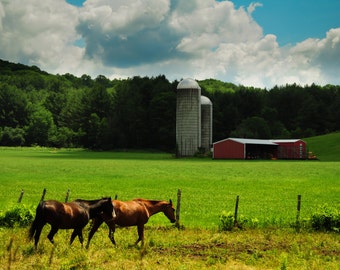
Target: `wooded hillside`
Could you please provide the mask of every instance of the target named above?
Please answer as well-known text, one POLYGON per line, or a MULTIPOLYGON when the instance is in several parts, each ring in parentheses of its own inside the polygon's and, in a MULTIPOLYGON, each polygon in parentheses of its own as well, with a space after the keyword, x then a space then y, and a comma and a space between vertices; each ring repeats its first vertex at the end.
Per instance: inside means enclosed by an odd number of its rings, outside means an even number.
MULTIPOLYGON (((93 79, 84 73, 80 78, 71 74, 57 75, 48 74, 35 66, 29 67, 0 60, 0 145, 5 146, 35 145, 59 147, 83 147, 97 149, 156 149, 168 151, 175 151, 176 88, 179 81, 169 82, 164 75, 153 77, 135 77, 119 80, 111 80, 101 75, 93 79)), ((198 82, 202 89, 202 94, 208 97, 213 103, 213 141, 231 137, 258 138, 301 138, 324 134, 340 130, 340 86, 328 85, 324 86, 312 85, 300 86, 295 84, 291 85, 277 86, 271 89, 260 89, 209 79, 198 82)))

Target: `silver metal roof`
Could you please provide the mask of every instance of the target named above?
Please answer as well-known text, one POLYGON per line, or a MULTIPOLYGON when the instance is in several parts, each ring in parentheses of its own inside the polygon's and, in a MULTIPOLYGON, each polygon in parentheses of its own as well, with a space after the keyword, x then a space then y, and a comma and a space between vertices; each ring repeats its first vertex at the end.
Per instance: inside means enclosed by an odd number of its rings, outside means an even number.
POLYGON ((209 98, 205 96, 201 96, 201 105, 212 105, 212 103, 209 98))
POLYGON ((178 87, 177 85, 177 89, 201 89, 197 82, 193 79, 189 78, 186 78, 179 82, 178 87))
POLYGON ((294 143, 298 141, 303 141, 299 139, 276 139, 274 140, 270 140, 275 143, 281 143, 279 142, 284 143, 294 143))
POLYGON ((251 139, 235 138, 228 138, 230 139, 238 142, 244 144, 253 144, 270 145, 277 145, 277 144, 271 141, 271 140, 259 139, 251 139))
POLYGON ((235 138, 228 138, 223 140, 214 143, 214 144, 217 143, 228 140, 232 140, 238 142, 242 144, 252 144, 269 145, 278 145, 271 140, 259 139, 253 139, 235 138))

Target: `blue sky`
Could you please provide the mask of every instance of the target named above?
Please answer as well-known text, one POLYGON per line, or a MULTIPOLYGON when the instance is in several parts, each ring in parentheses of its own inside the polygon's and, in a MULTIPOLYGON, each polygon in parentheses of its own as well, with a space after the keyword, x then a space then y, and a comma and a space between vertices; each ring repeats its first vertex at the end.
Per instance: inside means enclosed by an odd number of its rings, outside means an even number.
POLYGON ((122 1, 110 0, 67 0, 63 1, 47 0, 14 0, 8 1, 0 0, 0 59, 37 66, 43 70, 55 74, 69 73, 79 76, 86 74, 94 78, 101 74, 109 78, 128 78, 134 76, 153 76, 164 75, 171 81, 188 77, 199 80, 211 78, 242 85, 269 88, 274 86, 295 83, 302 85, 311 84, 340 84, 340 0, 232 0, 126 0, 122 1))
POLYGON ((340 27, 340 0, 334 0, 261 0, 257 1, 241 0, 233 0, 234 4, 238 7, 243 6, 247 7, 250 3, 255 2, 261 3, 262 7, 257 7, 253 14, 254 19, 258 24, 262 26, 265 34, 275 34, 279 43, 283 45, 290 43, 300 42, 308 38, 323 38, 328 30, 332 28, 340 27))

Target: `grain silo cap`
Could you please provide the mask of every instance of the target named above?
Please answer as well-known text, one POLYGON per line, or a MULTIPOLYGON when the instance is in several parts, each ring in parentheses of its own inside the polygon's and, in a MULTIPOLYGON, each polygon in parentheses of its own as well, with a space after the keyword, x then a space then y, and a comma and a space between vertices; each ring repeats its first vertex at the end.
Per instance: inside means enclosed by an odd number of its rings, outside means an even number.
POLYGON ((194 79, 188 78, 181 80, 178 85, 177 88, 178 89, 201 89, 197 82, 194 79))

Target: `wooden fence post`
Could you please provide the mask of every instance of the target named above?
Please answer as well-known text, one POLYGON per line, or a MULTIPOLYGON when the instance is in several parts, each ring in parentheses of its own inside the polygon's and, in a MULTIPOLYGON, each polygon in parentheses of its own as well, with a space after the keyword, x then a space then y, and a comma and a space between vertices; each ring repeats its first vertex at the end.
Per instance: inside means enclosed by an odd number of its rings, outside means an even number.
POLYGON ((301 195, 298 195, 297 198, 298 202, 297 200, 297 207, 296 222, 296 230, 299 231, 300 231, 300 217, 301 201, 301 195))
POLYGON ((234 217, 234 226, 237 226, 238 224, 237 220, 238 210, 239 199, 239 195, 237 195, 236 200, 235 208, 234 217))
POLYGON ((22 188, 20 195, 18 199, 18 203, 21 203, 24 193, 24 191, 22 188))
POLYGON ((65 199, 65 203, 67 203, 69 198, 70 190, 71 189, 68 189, 66 195, 65 199))
POLYGON ((46 193, 46 188, 44 188, 41 199, 41 201, 43 201, 46 193))
POLYGON ((178 189, 177 198, 176 216, 176 221, 175 225, 178 229, 180 226, 180 212, 181 196, 181 191, 182 190, 178 189))

